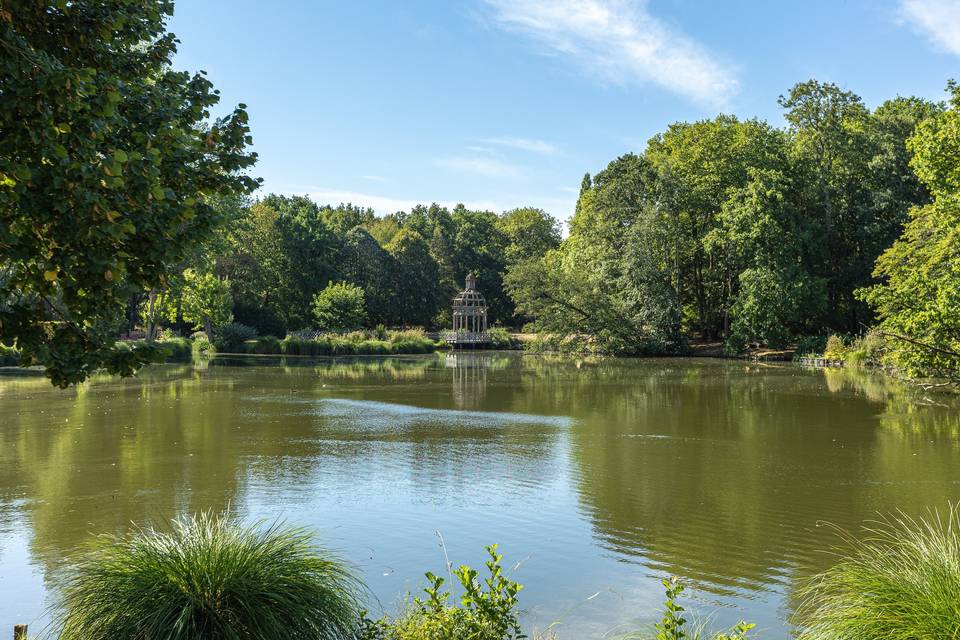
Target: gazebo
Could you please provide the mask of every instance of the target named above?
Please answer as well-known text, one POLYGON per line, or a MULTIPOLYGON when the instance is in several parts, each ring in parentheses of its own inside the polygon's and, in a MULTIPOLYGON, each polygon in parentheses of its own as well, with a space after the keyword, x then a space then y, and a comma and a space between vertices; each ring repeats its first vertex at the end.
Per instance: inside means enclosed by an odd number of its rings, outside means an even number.
POLYGON ((485 298, 476 288, 476 278, 471 272, 466 277, 465 289, 454 298, 452 311, 453 323, 453 331, 446 332, 445 340, 455 348, 468 346, 473 347, 490 343, 490 336, 488 330, 488 309, 485 298))

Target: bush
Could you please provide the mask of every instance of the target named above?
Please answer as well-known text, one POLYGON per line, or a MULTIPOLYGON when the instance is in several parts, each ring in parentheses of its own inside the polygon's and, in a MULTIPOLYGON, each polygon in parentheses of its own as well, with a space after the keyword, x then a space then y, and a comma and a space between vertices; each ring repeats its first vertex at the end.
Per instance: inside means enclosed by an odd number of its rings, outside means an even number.
POLYGON ((245 342, 243 349, 243 353, 266 354, 278 354, 282 353, 282 344, 281 340, 274 336, 261 336, 254 340, 249 340, 245 342))
POLYGON ((502 327, 494 327, 489 329, 489 333, 491 340, 491 346, 495 349, 512 349, 516 346, 508 330, 502 327))
POLYGON ((216 351, 213 344, 209 340, 205 332, 199 331, 192 334, 192 350, 194 355, 205 356, 214 355, 216 351))
POLYGON ((299 335, 316 337, 300 337, 294 334, 288 335, 280 344, 280 351, 286 355, 328 356, 408 354, 430 353, 436 350, 436 344, 426 336, 422 330, 407 330, 398 332, 386 332, 386 340, 376 338, 378 332, 356 331, 345 334, 314 334, 310 332, 300 332, 299 335))
POLYGON ((886 340, 879 334, 872 332, 868 332, 867 334, 853 341, 846 355, 846 364, 856 367, 879 365, 883 358, 886 347, 886 340))
POLYGON ((519 625, 516 609, 518 593, 523 586, 503 576, 501 565, 502 556, 496 552, 497 544, 487 548, 490 559, 486 563, 490 576, 481 583, 476 570, 463 565, 453 573, 464 590, 458 606, 448 604, 451 594, 443 589, 445 579, 428 572, 426 577, 430 584, 424 591, 426 599, 415 598, 409 610, 392 620, 386 619, 373 623, 368 623, 362 638, 368 640, 504 640, 524 638, 519 625))
POLYGON ((0 344, 0 366, 18 366, 20 362, 20 354, 17 349, 0 344))
POLYGON ((330 284, 323 290, 314 296, 312 309, 314 317, 322 329, 333 331, 342 331, 356 328, 362 325, 366 319, 365 300, 364 290, 357 286, 344 282, 330 284))
POLYGON ((215 337, 214 342, 217 352, 237 353, 242 351, 242 347, 246 341, 251 340, 257 337, 259 332, 254 328, 237 322, 233 322, 222 325, 215 330, 215 337))
POLYGON ((849 548, 832 568, 808 580, 800 589, 801 604, 796 615, 802 627, 801 640, 834 640, 840 638, 854 638, 858 640, 942 638, 955 638, 960 625, 960 519, 956 507, 951 507, 945 518, 935 511, 928 520, 915 520, 902 514, 885 518, 868 530, 868 536, 860 541, 848 533, 840 532, 849 548))
POLYGON ((826 342, 825 348, 823 353, 823 357, 828 360, 838 360, 842 361, 846 359, 847 354, 849 350, 842 337, 835 335, 830 335, 826 342))
POLYGON ((185 338, 166 338, 158 342, 160 346, 167 352, 166 361, 189 362, 192 358, 192 345, 191 341, 185 338))
POLYGON ((803 336, 798 340, 794 355, 795 360, 804 357, 818 357, 823 354, 826 348, 827 338, 824 336, 803 336))
POLYGON ((59 623, 63 640, 96 640, 134 638, 194 639, 199 638, 346 640, 354 637, 360 613, 359 603, 360 585, 338 558, 316 547, 311 536, 303 530, 274 526, 241 526, 224 517, 205 515, 175 521, 169 531, 146 530, 127 537, 103 536, 77 564, 63 586, 63 605, 59 623))

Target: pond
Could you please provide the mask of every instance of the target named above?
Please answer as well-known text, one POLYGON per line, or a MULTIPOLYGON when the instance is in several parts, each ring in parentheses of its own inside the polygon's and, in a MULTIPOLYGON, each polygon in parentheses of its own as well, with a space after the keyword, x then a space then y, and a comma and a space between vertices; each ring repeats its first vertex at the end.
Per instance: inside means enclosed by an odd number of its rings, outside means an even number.
POLYGON ((706 359, 584 360, 480 352, 407 357, 324 360, 216 358, 203 364, 153 366, 131 380, 99 376, 76 389, 54 390, 44 378, 0 378, 0 633, 20 621, 39 631, 55 592, 52 584, 92 535, 158 522, 180 513, 230 509, 246 520, 278 518, 316 530, 322 542, 348 557, 365 578, 380 609, 396 610, 406 593, 420 590, 425 570, 443 574, 446 560, 481 566, 485 545, 496 541, 519 582, 528 633, 551 625, 562 640, 610 636, 651 624, 662 599, 661 577, 679 575, 688 583, 688 609, 715 626, 755 620, 762 638, 787 636, 797 580, 827 566, 838 535, 824 521, 856 532, 863 521, 898 508, 917 515, 960 496, 960 405, 951 397, 926 395, 868 374, 706 359))

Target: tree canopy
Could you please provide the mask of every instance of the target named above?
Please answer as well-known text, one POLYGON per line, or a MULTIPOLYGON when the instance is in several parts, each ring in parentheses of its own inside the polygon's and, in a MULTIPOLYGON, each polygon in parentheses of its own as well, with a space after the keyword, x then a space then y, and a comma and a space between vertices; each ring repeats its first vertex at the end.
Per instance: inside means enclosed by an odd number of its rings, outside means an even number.
POLYGON ((212 119, 211 110, 220 98, 202 73, 192 75, 170 69, 177 41, 164 27, 174 8, 171 1, 136 2, 81 0, 67 3, 50 1, 4 3, 0 16, 0 246, 4 259, 0 271, 0 342, 16 344, 23 362, 43 365, 54 383, 62 386, 82 380, 97 367, 126 374, 152 357, 149 349, 117 350, 113 344, 131 293, 163 286, 172 266, 185 258, 197 245, 210 238, 221 219, 209 196, 250 192, 258 183, 244 173, 255 161, 243 104, 222 118, 212 119))

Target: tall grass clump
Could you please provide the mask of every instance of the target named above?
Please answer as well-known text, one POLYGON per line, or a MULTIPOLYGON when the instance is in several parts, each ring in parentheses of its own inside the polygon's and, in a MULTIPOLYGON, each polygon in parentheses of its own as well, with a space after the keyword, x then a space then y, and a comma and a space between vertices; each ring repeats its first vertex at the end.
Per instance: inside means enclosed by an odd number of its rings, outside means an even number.
POLYGON ((883 519, 867 529, 867 536, 860 540, 841 530, 847 548, 833 567, 808 580, 801 589, 801 605, 796 612, 803 640, 911 640, 960 637, 960 517, 957 507, 951 506, 945 516, 934 510, 927 519, 914 519, 901 513, 883 519))
POLYGON ((316 546, 309 532, 278 526, 241 526, 227 517, 207 514, 175 521, 168 531, 144 530, 125 537, 101 536, 90 552, 81 559, 63 585, 59 626, 62 640, 197 640, 244 640, 263 639, 344 640, 354 638, 362 612, 358 602, 361 588, 341 561, 316 546))

